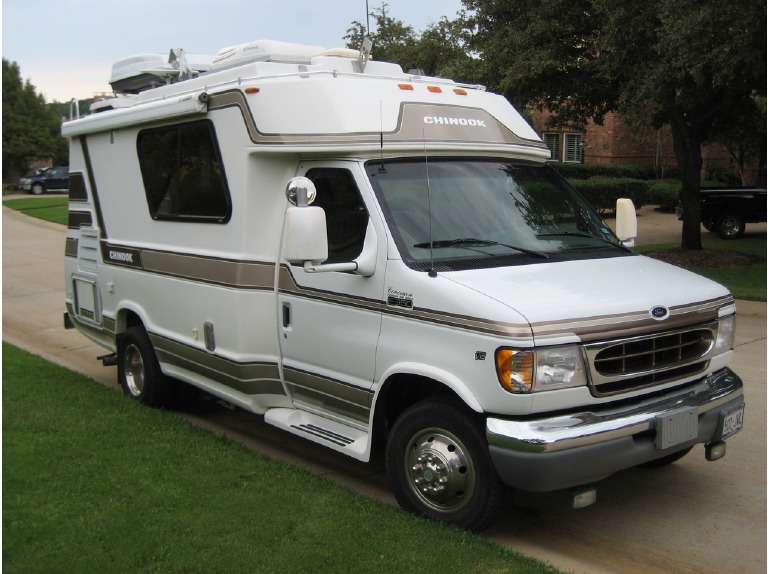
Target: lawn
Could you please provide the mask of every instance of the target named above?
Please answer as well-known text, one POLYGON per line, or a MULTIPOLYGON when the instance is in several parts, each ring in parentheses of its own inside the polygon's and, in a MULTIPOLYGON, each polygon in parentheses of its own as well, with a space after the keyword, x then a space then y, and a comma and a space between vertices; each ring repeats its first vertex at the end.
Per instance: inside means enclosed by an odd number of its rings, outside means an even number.
POLYGON ((358 494, 327 479, 249 451, 244 446, 196 426, 173 413, 145 408, 96 382, 3 343, 3 567, 6 572, 23 573, 77 572, 135 573, 140 572, 187 573, 419 572, 436 570, 441 563, 455 572, 485 573, 558 572, 552 568, 468 532, 419 519, 399 509, 358 494))
POLYGON ((3 201, 3 205, 31 216, 41 219, 61 224, 66 225, 68 221, 68 196, 33 197, 7 200, 3 201))
POLYGON ((707 277, 724 285, 731 291, 736 299, 767 301, 767 242, 765 238, 742 238, 737 240, 708 240, 703 242, 703 257, 688 257, 674 244, 663 244, 639 246, 634 250, 649 256, 671 261, 691 271, 707 277), (674 254, 673 261, 663 254, 674 254))

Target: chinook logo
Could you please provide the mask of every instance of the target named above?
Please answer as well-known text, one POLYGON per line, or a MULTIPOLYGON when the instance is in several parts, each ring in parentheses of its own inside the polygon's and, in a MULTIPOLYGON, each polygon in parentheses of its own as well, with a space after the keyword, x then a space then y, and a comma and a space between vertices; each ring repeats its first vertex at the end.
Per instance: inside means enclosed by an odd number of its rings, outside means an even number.
POLYGON ((472 119, 468 118, 446 117, 424 116, 424 123, 435 125, 452 125, 469 126, 486 128, 485 120, 472 119))
POLYGON ((134 263, 133 257, 133 253, 129 253, 110 250, 109 255, 110 260, 116 261, 120 261, 130 263, 134 263))
POLYGON ((656 306, 650 309, 649 313, 652 318, 656 320, 662 320, 667 319, 670 313, 669 309, 663 306, 656 306))

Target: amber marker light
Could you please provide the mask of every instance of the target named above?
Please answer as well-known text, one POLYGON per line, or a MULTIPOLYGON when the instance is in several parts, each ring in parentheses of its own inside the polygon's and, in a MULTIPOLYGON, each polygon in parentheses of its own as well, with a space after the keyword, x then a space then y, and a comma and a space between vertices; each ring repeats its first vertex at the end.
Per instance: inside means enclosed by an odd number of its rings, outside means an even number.
POLYGON ((496 351, 495 357, 495 361, 498 379, 501 386, 507 391, 511 393, 528 393, 532 391, 532 387, 534 370, 534 351, 530 351, 516 350, 508 348, 501 348, 496 351))
POLYGON ((442 89, 438 86, 428 86, 427 88, 429 92, 436 93, 442 93, 442 89))
POLYGON ((467 91, 461 88, 454 88, 453 90, 455 94, 460 95, 467 95, 467 91))
POLYGON ((247 94, 254 94, 259 93, 260 89, 261 88, 255 87, 248 87, 243 91, 247 94))
POLYGON ((412 84, 404 83, 399 83, 398 86, 401 90, 413 90, 414 88, 412 84))

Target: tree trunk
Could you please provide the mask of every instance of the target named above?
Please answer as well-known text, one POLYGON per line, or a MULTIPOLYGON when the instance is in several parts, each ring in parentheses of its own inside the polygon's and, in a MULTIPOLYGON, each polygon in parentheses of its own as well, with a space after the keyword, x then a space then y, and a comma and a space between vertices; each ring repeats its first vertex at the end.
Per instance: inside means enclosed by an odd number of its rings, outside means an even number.
POLYGON ((701 151, 702 140, 688 123, 686 117, 678 111, 673 111, 670 116, 674 148, 680 170, 680 175, 682 186, 680 197, 683 209, 682 224, 682 249, 701 250, 700 193, 700 175, 703 161, 701 151))

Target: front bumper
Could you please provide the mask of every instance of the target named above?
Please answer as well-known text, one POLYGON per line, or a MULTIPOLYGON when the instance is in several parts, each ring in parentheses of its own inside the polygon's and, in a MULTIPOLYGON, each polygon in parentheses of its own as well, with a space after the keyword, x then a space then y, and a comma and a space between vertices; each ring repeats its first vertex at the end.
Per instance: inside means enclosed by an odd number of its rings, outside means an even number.
POLYGON ((556 490, 593 483, 618 471, 653 460, 698 444, 722 440, 720 422, 724 413, 744 405, 742 380, 726 367, 688 387, 642 401, 594 411, 585 411, 544 418, 517 420, 488 417, 486 431, 491 457, 502 481, 516 488, 540 492, 556 490), (697 412, 697 436, 669 446, 658 437, 660 421, 669 414, 684 411, 697 412))

